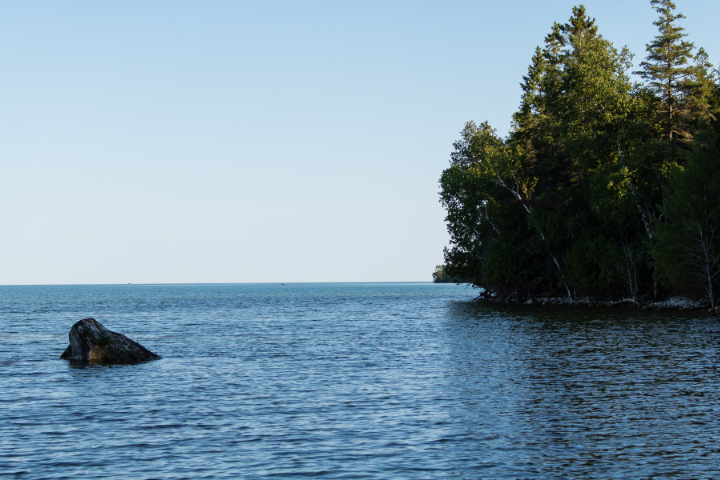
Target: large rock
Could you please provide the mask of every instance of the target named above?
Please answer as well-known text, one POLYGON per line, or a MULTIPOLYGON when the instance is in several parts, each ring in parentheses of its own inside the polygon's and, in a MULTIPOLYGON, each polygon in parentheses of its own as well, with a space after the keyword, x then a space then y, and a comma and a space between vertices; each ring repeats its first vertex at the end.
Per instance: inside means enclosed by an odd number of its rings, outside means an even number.
POLYGON ((95 364, 134 364, 162 358, 151 352, 138 343, 121 334, 109 330, 92 318, 86 318, 79 321, 72 326, 69 333, 70 344, 61 356, 62 359, 95 364))

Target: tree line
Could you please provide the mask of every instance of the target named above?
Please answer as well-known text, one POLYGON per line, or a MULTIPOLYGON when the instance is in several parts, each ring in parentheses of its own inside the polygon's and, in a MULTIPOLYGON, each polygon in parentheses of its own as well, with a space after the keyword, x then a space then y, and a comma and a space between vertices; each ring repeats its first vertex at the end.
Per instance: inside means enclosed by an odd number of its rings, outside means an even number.
POLYGON ((680 22, 684 17, 671 0, 650 0, 657 15, 658 34, 647 46, 646 57, 633 72, 632 54, 626 47, 619 49, 600 34, 594 18, 589 17, 584 6, 574 7, 568 23, 553 25, 542 47, 537 47, 522 83, 522 97, 509 134, 503 139, 488 123, 467 122, 452 150, 450 165, 440 176, 441 202, 446 209, 450 244, 445 250, 444 274, 484 289, 485 295, 522 301, 538 296, 610 298, 632 298, 634 303, 676 295, 704 299, 715 307, 719 301, 720 237, 720 150, 720 82, 705 50, 688 41, 680 22))

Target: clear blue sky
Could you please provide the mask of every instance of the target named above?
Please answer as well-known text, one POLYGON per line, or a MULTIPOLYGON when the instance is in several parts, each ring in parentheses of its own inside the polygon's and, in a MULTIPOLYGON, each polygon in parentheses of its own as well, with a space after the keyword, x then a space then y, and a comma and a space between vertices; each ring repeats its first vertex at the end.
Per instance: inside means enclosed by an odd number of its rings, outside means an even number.
MULTIPOLYGON (((438 198, 438 179, 464 121, 489 121, 504 135, 520 97, 519 83, 534 50, 555 21, 567 21, 573 1, 252 1, 22 1, 0 2, 0 284, 337 281, 428 281, 448 239, 438 198)), ((584 2, 604 36, 619 46, 628 45, 639 63, 656 31, 649 1, 595 0, 584 2)), ((718 1, 676 0, 690 40, 707 49, 714 64, 720 59, 718 1)))

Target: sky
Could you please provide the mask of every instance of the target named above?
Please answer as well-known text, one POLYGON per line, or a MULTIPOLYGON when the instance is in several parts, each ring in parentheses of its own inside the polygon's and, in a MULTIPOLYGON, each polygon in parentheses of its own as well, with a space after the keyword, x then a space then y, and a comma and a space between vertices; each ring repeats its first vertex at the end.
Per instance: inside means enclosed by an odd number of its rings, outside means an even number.
MULTIPOLYGON (((509 131, 511 115, 519 106, 521 77, 554 21, 566 22, 575 3, 567 1, 272 1, 1 1, 0 5, 0 285, 61 284, 428 281, 449 242, 437 183, 465 121, 489 121, 503 136, 509 131)), ((591 0, 584 3, 605 38, 634 52, 637 66, 656 32, 650 1, 591 0)), ((713 64, 720 58, 719 1, 676 0, 689 40, 706 49, 713 64)))

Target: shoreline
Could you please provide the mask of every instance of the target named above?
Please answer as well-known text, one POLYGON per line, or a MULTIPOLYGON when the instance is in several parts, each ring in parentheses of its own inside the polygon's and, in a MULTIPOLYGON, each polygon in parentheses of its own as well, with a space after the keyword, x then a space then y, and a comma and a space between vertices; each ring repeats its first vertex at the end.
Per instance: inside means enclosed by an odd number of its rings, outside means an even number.
MULTIPOLYGON (((634 302, 632 298, 627 298, 616 300, 605 301, 597 300, 587 297, 571 300, 566 297, 541 297, 531 298, 524 302, 514 302, 493 297, 479 297, 479 300, 494 303, 509 304, 538 305, 542 306, 551 305, 571 305, 601 307, 632 306, 639 310, 672 310, 695 311, 705 311, 713 314, 713 310, 707 300, 694 300, 684 297, 678 296, 674 296, 661 301, 639 302, 634 302)), ((719 313, 720 308, 717 308, 714 313, 719 313)))

